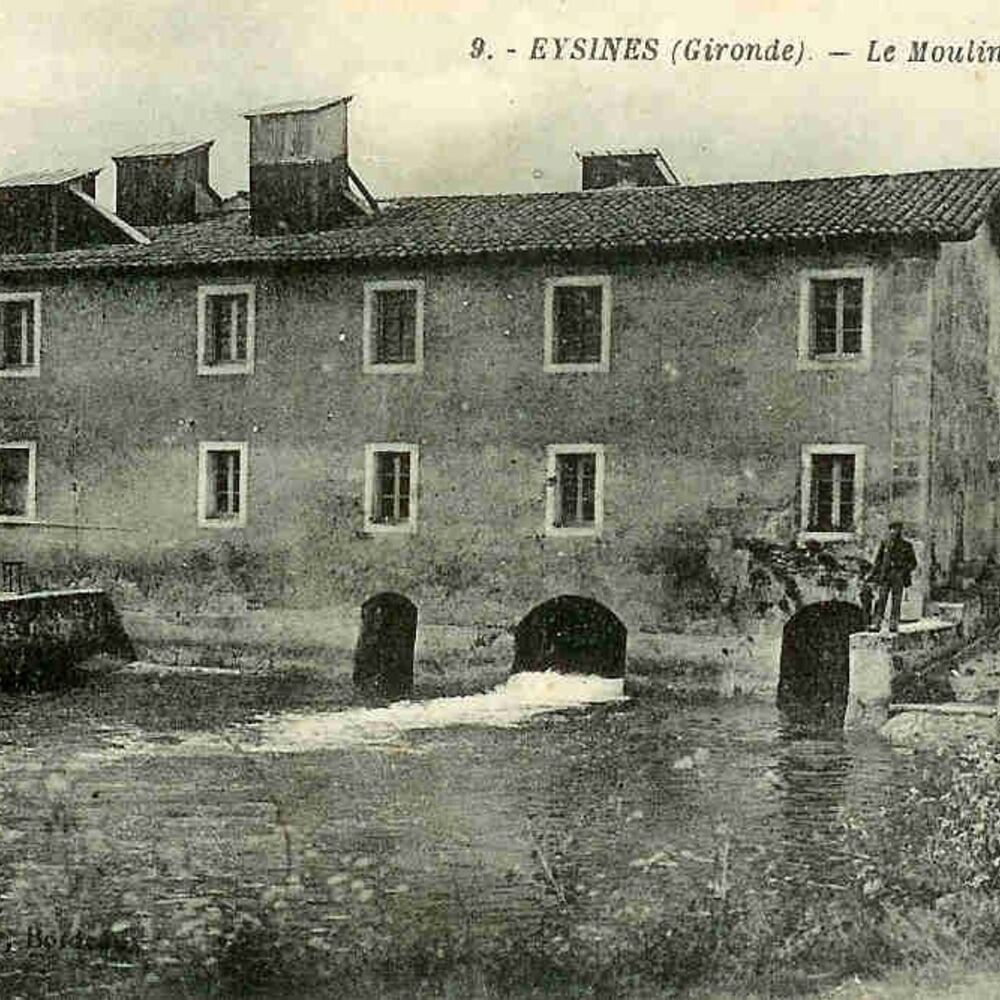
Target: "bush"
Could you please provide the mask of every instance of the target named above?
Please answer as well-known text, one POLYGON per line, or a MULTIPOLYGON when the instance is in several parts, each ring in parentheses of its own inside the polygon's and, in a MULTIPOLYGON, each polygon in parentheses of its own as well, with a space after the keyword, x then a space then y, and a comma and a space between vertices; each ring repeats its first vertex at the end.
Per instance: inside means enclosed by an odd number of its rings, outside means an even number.
POLYGON ((928 760, 919 781, 882 812, 876 823, 848 823, 854 858, 851 890, 856 910, 867 919, 880 943, 884 964, 916 964, 996 949, 1000 946, 1000 743, 982 739, 959 750, 941 753, 928 760))
POLYGON ((918 784, 912 786, 902 798, 883 811, 879 823, 865 827, 854 823, 852 829, 860 851, 856 877, 870 888, 870 894, 898 905, 907 900, 933 904, 941 898, 968 891, 990 895, 1000 891, 1000 743, 981 739, 958 750, 943 752, 930 759, 918 784))

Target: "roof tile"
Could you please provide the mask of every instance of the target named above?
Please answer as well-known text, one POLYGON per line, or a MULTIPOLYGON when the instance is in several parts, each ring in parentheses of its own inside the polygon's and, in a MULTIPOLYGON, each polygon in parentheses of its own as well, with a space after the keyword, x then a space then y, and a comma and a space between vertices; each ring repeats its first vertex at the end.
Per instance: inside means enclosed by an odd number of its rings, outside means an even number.
POLYGON ((153 269, 199 265, 413 258, 554 251, 620 251, 854 237, 925 237, 947 240, 970 239, 987 216, 1000 191, 1000 167, 813 179, 536 194, 442 196, 403 198, 381 203, 382 212, 326 232, 275 236, 252 236, 245 213, 234 213, 203 222, 148 229, 150 245, 96 247, 51 254, 0 255, 0 272, 42 269, 153 269))

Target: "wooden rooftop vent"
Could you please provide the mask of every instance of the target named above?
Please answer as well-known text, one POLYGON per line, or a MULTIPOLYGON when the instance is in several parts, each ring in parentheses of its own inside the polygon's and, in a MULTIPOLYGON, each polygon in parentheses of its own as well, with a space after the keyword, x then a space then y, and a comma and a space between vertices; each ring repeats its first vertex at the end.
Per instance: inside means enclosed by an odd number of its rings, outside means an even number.
POLYGON ((117 169, 116 190, 116 213, 134 226, 154 226, 191 222, 220 211, 222 200, 209 183, 209 154, 213 140, 163 142, 131 148, 113 157, 117 169))
POLYGON ((8 254, 54 252, 97 245, 149 243, 147 237, 95 201, 97 169, 77 169, 69 168, 26 173, 0 179, 0 253, 8 254))
POLYGON ((278 104, 246 112, 244 116, 249 122, 251 229, 258 235, 316 232, 334 228, 351 219, 377 209, 375 203, 348 164, 348 105, 352 98, 344 97, 278 104), (351 180, 360 188, 364 198, 359 198, 351 189, 351 180))
POLYGON ((590 152, 579 155, 582 166, 582 190, 603 189, 617 187, 643 187, 676 185, 681 182, 659 150, 647 150, 590 152))

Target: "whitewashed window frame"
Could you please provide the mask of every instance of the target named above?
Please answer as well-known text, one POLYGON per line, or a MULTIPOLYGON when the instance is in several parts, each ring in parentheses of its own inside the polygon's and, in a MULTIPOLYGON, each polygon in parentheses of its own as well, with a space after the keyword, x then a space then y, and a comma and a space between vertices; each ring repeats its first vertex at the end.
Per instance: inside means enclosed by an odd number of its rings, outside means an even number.
POLYGON ((863 536, 864 499, 865 493, 867 448, 864 444, 832 443, 814 443, 801 445, 801 487, 800 530, 797 537, 800 542, 814 541, 823 542, 855 540, 863 536), (849 531, 817 531, 809 528, 813 489, 812 459, 818 455, 850 455, 854 457, 854 507, 852 520, 854 527, 849 531))
POLYGON ((859 266, 828 269, 807 269, 800 272, 798 350, 798 370, 803 371, 835 370, 865 372, 871 370, 873 351, 873 304, 875 272, 872 266, 859 266), (818 355, 813 352, 815 315, 813 287, 815 281, 834 281, 860 279, 862 283, 862 316, 861 349, 859 353, 818 355))
POLYGON ((197 506, 198 523, 199 527, 224 530, 245 527, 247 522, 247 502, 249 491, 249 450, 247 441, 223 441, 204 441, 199 443, 197 506), (210 481, 210 465, 209 456, 222 452, 238 452, 240 465, 239 502, 239 514, 234 517, 218 517, 209 515, 209 501, 210 491, 213 487, 210 481))
POLYGON ((396 279, 392 280, 365 280, 363 287, 363 374, 422 374, 424 367, 424 341, 425 281, 421 279, 396 279), (379 292, 406 291, 415 291, 414 343, 414 362, 392 363, 377 362, 374 340, 375 335, 376 299, 379 292))
POLYGON ((605 373, 610 371, 612 323, 612 280, 609 274, 571 275, 547 278, 545 282, 544 299, 544 332, 543 371, 549 373, 605 373), (556 362, 555 357, 555 291, 561 287, 600 287, 602 291, 601 314, 601 344, 600 359, 595 362, 556 362))
POLYGON ((6 515, 0 514, 0 523, 9 524, 28 524, 37 522, 37 441, 23 441, 0 442, 0 451, 15 450, 28 452, 28 473, 26 491, 25 513, 20 515, 6 515))
POLYGON ((606 450, 603 444, 584 442, 579 443, 551 444, 547 446, 545 506, 545 534, 551 537, 600 537, 604 529, 604 517, 606 450), (563 455, 593 455, 595 459, 594 482, 594 522, 589 525, 562 526, 556 523, 558 508, 558 458, 563 455))
POLYGON ((409 442, 380 442, 366 444, 364 458, 364 532, 374 535, 403 535, 416 533, 418 521, 419 471, 420 448, 418 444, 409 442), (387 523, 378 521, 374 518, 377 483, 377 456, 384 453, 404 453, 410 455, 409 486, 409 516, 405 522, 387 523))
POLYGON ((253 374, 255 366, 256 328, 256 285, 251 283, 199 285, 197 296, 198 327, 197 358, 197 371, 200 376, 240 376, 253 374), (208 330, 208 301, 213 297, 223 297, 237 295, 246 296, 246 359, 213 364, 207 360, 208 330))
POLYGON ((42 293, 37 291, 0 293, 0 303, 7 302, 29 302, 33 304, 33 362, 29 364, 6 367, 0 367, 0 378, 16 379, 21 378, 39 378, 41 373, 40 368, 42 336, 42 293))

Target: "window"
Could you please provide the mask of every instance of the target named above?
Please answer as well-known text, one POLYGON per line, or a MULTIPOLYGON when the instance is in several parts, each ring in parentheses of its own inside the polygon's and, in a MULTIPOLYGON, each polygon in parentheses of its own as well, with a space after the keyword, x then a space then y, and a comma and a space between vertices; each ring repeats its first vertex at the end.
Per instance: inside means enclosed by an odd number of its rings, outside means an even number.
POLYGON ((230 527, 243 526, 246 522, 246 508, 248 465, 247 458, 247 445, 243 442, 204 442, 200 444, 199 465, 198 517, 200 526, 211 527, 230 527))
POLYGON ((35 474, 36 451, 34 442, 17 442, 0 445, 0 522, 30 522, 36 520, 35 474))
POLYGON ((802 539, 824 539, 851 538, 860 531, 864 483, 864 468, 865 448, 860 445, 806 445, 802 452, 802 539))
POLYGON ((418 462, 418 445, 390 443, 366 445, 365 468, 365 530, 371 532, 412 532, 416 530, 418 462))
POLYGON ((848 269, 832 271, 808 271, 802 277, 800 297, 799 368, 806 369, 833 367, 847 367, 866 370, 870 367, 871 347, 871 296, 872 278, 870 269, 848 269))
POLYGON ((611 281, 609 276, 584 276, 547 279, 545 293, 545 323, 544 370, 553 372, 568 371, 608 371, 610 362, 611 281))
POLYGON ((0 297, 0 377, 37 377, 40 371, 39 362, 40 309, 41 293, 2 293, 0 297))
POLYGON ((595 535, 600 533, 603 522, 604 449, 602 445, 586 444, 548 446, 548 471, 546 506, 546 529, 548 534, 565 535, 595 535))
POLYGON ((364 288, 363 371, 370 373, 414 373, 423 370, 423 311, 424 289, 422 280, 366 282, 364 288))
POLYGON ((206 375, 249 374, 253 372, 254 356, 255 309, 254 285, 218 285, 200 287, 198 293, 198 372, 206 375))

